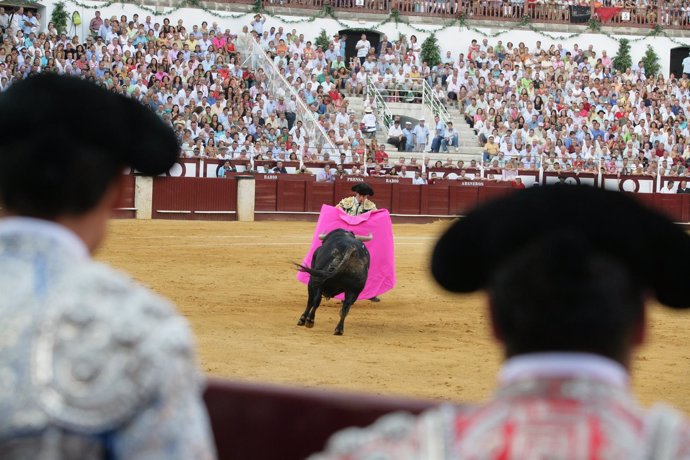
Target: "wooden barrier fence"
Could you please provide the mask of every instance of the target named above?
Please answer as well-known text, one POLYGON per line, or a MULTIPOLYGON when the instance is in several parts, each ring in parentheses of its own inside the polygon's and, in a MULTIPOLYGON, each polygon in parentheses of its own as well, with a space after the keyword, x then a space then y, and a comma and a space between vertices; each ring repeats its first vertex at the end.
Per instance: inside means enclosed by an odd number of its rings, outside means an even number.
MULTIPOLYGON (((441 218, 450 218, 466 214, 479 204, 513 191, 513 182, 472 179, 437 179, 426 185, 413 185, 411 178, 346 176, 333 182, 317 182, 314 175, 290 174, 254 174, 254 216, 256 220, 315 220, 323 204, 335 205, 339 200, 352 194, 351 187, 358 182, 365 181, 371 184, 375 191, 374 201, 378 207, 388 209, 396 222, 426 222, 441 218)), ((152 180, 151 219, 237 220, 238 187, 235 176, 242 173, 234 173, 225 178, 183 177, 157 177, 152 180)), ((654 193, 673 180, 675 188, 684 178, 672 177, 630 176, 544 173, 542 178, 528 172, 524 177, 525 183, 548 184, 563 181, 567 184, 589 185, 629 193, 650 207, 667 215, 676 222, 690 223, 690 194, 654 193)), ((127 176, 125 193, 114 213, 115 218, 136 218, 136 176, 127 176)))
POLYGON ((153 211, 152 217, 159 219, 226 220, 235 220, 237 208, 237 180, 225 180, 205 178, 187 178, 155 177, 153 184, 153 197, 152 201, 153 211))

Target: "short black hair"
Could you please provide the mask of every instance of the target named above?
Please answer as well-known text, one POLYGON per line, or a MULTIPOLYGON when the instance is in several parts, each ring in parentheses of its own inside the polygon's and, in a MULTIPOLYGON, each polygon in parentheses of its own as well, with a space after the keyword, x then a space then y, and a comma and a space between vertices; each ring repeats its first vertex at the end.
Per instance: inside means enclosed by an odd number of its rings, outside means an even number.
POLYGON ((487 288, 490 299, 492 318, 504 344, 507 356, 538 352, 561 351, 591 352, 619 361, 623 360, 630 345, 632 335, 644 318, 643 289, 622 262, 611 256, 592 249, 584 240, 573 233, 566 233, 531 244, 503 262, 491 276, 487 288))
POLYGON ((367 183, 365 182, 360 182, 362 183, 358 183, 354 186, 353 186, 351 190, 361 195, 366 196, 374 196, 374 191, 372 187, 367 183))
POLYGON ((167 171, 178 158, 179 146, 173 131, 153 112, 134 100, 114 93, 81 79, 47 73, 30 77, 14 84, 0 97, 0 201, 11 213, 32 217, 51 219, 61 215, 80 215, 93 208, 100 202, 109 186, 128 166, 143 174, 156 175, 167 171))

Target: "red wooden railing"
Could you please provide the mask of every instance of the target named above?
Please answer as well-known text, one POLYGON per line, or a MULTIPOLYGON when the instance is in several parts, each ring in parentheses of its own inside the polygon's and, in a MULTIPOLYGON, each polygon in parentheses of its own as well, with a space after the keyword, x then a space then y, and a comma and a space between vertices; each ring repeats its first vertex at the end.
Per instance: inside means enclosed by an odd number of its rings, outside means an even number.
MULTIPOLYGON (((331 182, 317 182, 315 177, 295 174, 255 174, 255 208, 257 220, 315 220, 323 204, 333 205, 349 194, 353 183, 365 180, 373 185, 376 191, 376 202, 379 207, 389 209, 395 220, 401 222, 420 222, 466 214, 479 204, 513 190, 513 183, 494 180, 466 179, 441 179, 451 173, 460 173, 461 170, 438 170, 439 179, 430 181, 428 185, 413 185, 411 178, 350 176, 331 182)), ((237 172, 223 179, 196 177, 155 177, 153 185, 152 218, 165 219, 235 220, 237 208, 237 172)), ((551 184, 565 178, 566 182, 601 187, 628 193, 677 222, 690 224, 690 194, 662 194, 654 191, 666 186, 668 181, 685 181, 685 178, 673 177, 598 175, 594 174, 544 173, 542 179, 534 172, 521 172, 523 183, 551 184)), ((134 181, 123 199, 121 206, 134 204, 134 181)), ((133 212, 119 213, 119 217, 135 217, 133 212)), ((472 170, 462 170, 468 174, 472 170)))
MULTIPOLYGON (((489 0, 485 1, 465 0, 262 0, 264 7, 286 7, 300 9, 321 9, 327 6, 336 11, 354 11, 366 13, 389 14, 396 11, 402 16, 431 16, 451 19, 460 18, 509 22, 520 22, 526 17, 533 23, 552 23, 571 24, 571 7, 563 1, 550 4, 538 4, 530 0, 526 0, 524 4, 515 4, 507 0, 489 0)), ((629 7, 592 7, 590 11, 591 17, 597 19, 602 25, 609 26, 652 28, 658 25, 669 29, 690 29, 690 11, 664 0, 658 0, 646 6, 640 5, 629 7)), ((255 3, 250 0, 219 0, 224 3, 255 3)))
POLYGON ((136 217, 135 194, 136 183, 135 182, 135 176, 131 174, 127 174, 123 179, 124 185, 122 192, 111 214, 113 218, 132 218, 136 217))

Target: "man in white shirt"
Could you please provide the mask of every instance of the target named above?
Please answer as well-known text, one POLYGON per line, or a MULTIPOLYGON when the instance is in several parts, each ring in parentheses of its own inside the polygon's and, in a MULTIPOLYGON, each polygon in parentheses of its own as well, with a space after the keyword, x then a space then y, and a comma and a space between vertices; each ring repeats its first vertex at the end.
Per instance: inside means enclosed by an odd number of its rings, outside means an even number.
POLYGON ((675 189, 675 184, 673 180, 668 180, 665 185, 660 191, 660 193, 665 194, 675 194, 677 193, 675 189))
POLYGON ((347 112, 347 108, 345 106, 341 107, 337 115, 336 116, 335 122, 336 126, 340 126, 347 127, 349 124, 349 116, 347 112))
POLYGON ((38 23, 31 10, 27 10, 25 15, 21 19, 21 29, 27 36, 38 23))
POLYGON ((0 29, 7 31, 7 30, 9 26, 9 16, 5 11, 4 7, 0 6, 0 29))
POLYGON ((404 151, 405 147, 405 142, 399 116, 396 116, 394 122, 389 128, 388 138, 387 142, 390 144, 396 146, 399 152, 404 151))
POLYGON ((518 157, 519 156, 519 152, 513 145, 512 141, 508 140, 503 147, 501 147, 500 151, 504 156, 507 159, 514 157, 518 157))
POLYGON ((447 81, 447 98, 451 106, 455 106, 456 110, 459 106, 458 95, 460 88, 456 75, 451 75, 447 81))
POLYGON ((317 182, 334 182, 335 180, 335 174, 332 170, 330 165, 326 164, 325 166, 324 164, 323 170, 318 173, 317 176, 317 182))
POLYGON ((377 122, 376 117, 373 113, 372 107, 367 107, 365 110, 365 114, 360 122, 364 125, 364 131, 369 137, 373 137, 377 130, 377 122))
POLYGON ((428 128, 425 124, 425 118, 420 118, 418 123, 413 130, 415 150, 417 152, 423 152, 428 141, 429 133, 430 133, 428 128))
POLYGON ((415 175, 412 181, 413 185, 424 185, 428 183, 425 177, 427 173, 422 173, 421 171, 417 170, 416 172, 415 170, 415 175))
POLYGON ((356 47, 357 57, 360 61, 360 65, 363 65, 367 55, 371 46, 370 42, 367 39, 366 34, 362 34, 361 39, 357 42, 356 47))
POLYGON ((254 19, 251 23, 251 25, 254 31, 260 36, 263 34, 263 30, 265 22, 266 22, 266 18, 264 17, 260 14, 255 14, 254 19))

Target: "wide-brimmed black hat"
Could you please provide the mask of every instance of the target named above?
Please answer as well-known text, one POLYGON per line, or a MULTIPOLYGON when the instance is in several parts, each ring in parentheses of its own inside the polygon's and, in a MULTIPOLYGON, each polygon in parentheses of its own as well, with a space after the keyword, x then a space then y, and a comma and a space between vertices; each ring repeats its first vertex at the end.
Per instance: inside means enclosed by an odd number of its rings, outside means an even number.
MULTIPOLYGON (((450 291, 467 293, 489 287, 492 276, 507 261, 528 248, 561 235, 575 236, 580 248, 585 248, 588 255, 600 254, 614 258, 624 265, 642 291, 653 293, 659 302, 674 308, 690 308, 690 290, 687 283, 690 278, 690 236, 667 218, 645 207, 637 201, 623 193, 598 189, 587 186, 554 185, 518 191, 479 207, 450 227, 437 243, 432 257, 432 274, 442 287, 450 291)), ((564 254, 554 253, 553 258, 560 258, 564 254)))
POLYGON ((157 175, 167 171, 179 156, 178 142, 172 130, 152 111, 137 101, 107 90, 92 83, 81 79, 46 73, 17 82, 0 96, 0 126, 3 132, 0 138, 0 155, 16 155, 14 151, 6 146, 23 143, 22 151, 40 158, 44 161, 68 161, 70 155, 77 153, 68 146, 79 144, 91 149, 106 152, 124 165, 128 165, 145 174, 157 175))
POLYGON ((142 174, 157 175, 168 171, 178 158, 179 144, 173 131, 154 112, 135 100, 115 93, 86 80, 49 73, 44 73, 16 82, 0 96, 0 200, 11 212, 38 217, 52 217, 63 214, 79 214, 95 206, 103 196, 109 185, 129 167, 142 174))
POLYGON ((372 187, 367 183, 363 182, 359 183, 358 183, 354 186, 353 186, 351 190, 361 195, 366 196, 374 196, 374 191, 372 187))

